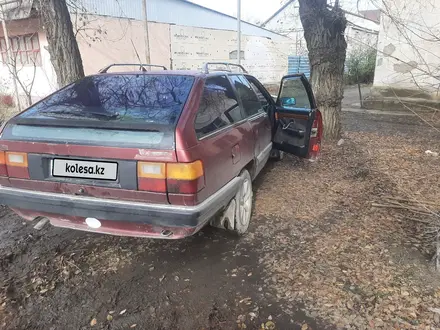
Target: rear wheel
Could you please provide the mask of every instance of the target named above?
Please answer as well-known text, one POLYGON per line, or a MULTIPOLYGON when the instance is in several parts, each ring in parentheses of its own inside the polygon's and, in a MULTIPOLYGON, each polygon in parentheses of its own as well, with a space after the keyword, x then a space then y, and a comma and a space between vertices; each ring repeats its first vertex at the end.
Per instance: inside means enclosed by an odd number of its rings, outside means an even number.
POLYGON ((247 232, 250 222, 252 210, 253 197, 252 184, 252 180, 250 175, 247 170, 243 170, 239 177, 243 180, 240 188, 236 195, 235 202, 235 223, 234 227, 233 232, 239 235, 243 235, 247 232))

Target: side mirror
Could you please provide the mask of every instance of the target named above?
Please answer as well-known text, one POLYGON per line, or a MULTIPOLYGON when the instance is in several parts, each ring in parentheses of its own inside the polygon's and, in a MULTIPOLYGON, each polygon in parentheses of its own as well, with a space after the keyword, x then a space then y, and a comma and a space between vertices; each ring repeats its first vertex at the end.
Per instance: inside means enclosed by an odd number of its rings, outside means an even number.
POLYGON ((292 107, 296 105, 296 98, 292 97, 285 97, 281 98, 281 106, 286 107, 292 107))

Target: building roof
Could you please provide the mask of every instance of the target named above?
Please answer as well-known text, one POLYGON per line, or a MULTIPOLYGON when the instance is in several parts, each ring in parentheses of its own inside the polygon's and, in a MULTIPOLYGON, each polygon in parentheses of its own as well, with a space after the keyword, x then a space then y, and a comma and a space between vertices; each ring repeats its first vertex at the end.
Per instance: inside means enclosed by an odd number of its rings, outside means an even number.
POLYGON ((0 0, 0 16, 5 20, 14 20, 25 19, 30 17, 32 12, 34 0, 0 0))
MULTIPOLYGON (((195 27, 235 31, 237 30, 237 18, 202 6, 191 2, 187 0, 147 0, 147 6, 148 20, 152 22, 156 22, 195 27)), ((143 20, 142 0, 75 0, 77 6, 84 9, 91 14, 121 18, 126 18, 139 20, 143 20)), ((242 20, 242 34, 259 36, 277 39, 283 39, 287 37, 272 31, 242 20)))

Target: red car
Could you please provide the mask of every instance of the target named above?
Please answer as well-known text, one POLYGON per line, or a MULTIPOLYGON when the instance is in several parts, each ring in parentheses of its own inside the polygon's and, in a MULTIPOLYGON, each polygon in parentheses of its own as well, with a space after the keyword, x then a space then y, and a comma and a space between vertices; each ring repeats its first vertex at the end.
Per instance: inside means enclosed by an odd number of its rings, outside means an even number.
POLYGON ((310 85, 303 75, 289 75, 282 78, 278 100, 274 100, 258 80, 245 72, 233 73, 230 69, 232 65, 223 63, 227 69, 220 71, 209 71, 209 67, 220 63, 207 63, 202 72, 174 71, 147 71, 143 65, 138 72, 108 73, 106 68, 96 75, 86 77, 58 91, 32 106, 7 122, 1 131, 0 144, 0 202, 10 207, 25 219, 48 218, 54 226, 118 235, 175 239, 192 235, 208 224, 228 229, 240 235, 247 231, 251 217, 252 203, 252 182, 264 167, 270 156, 279 157, 282 151, 302 157, 316 159, 321 151, 322 121, 310 85))

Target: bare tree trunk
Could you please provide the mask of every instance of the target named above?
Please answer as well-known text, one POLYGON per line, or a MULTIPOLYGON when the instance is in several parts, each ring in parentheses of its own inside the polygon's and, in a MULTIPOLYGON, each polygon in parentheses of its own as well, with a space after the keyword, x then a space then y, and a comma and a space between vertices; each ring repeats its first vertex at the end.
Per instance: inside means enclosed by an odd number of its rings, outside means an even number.
POLYGON ((311 83, 314 90, 318 106, 322 113, 324 125, 324 138, 334 140, 340 137, 341 130, 340 117, 343 94, 344 81, 343 76, 347 45, 344 36, 347 23, 344 13, 336 2, 334 9, 327 8, 327 0, 299 0, 299 11, 301 20, 304 30, 304 35, 308 48, 311 67, 311 83))
POLYGON ((40 14, 42 18, 48 41, 48 49, 51 59, 52 64, 56 73, 58 84, 60 88, 79 79, 84 77, 84 71, 81 56, 76 39, 74 34, 71 20, 67 5, 65 0, 39 0, 40 8, 40 14))

